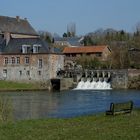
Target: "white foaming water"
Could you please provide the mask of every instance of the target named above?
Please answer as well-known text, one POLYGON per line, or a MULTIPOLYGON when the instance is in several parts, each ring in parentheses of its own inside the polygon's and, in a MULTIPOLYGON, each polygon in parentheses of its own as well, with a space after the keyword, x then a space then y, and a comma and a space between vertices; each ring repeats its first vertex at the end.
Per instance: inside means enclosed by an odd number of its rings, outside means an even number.
POLYGON ((99 81, 96 82, 94 78, 93 79, 91 83, 89 78, 88 80, 87 78, 87 81, 85 82, 82 80, 80 81, 75 89, 76 90, 101 90, 112 89, 110 83, 107 83, 104 79, 103 83, 99 78, 99 81))

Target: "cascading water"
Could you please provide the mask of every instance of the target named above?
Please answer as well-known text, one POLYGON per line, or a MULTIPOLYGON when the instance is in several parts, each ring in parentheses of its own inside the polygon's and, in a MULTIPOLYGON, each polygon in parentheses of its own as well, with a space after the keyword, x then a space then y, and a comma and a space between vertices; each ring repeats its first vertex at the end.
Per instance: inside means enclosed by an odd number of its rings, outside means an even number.
POLYGON ((84 81, 82 78, 81 80, 78 84, 76 88, 74 89, 77 90, 75 89, 80 90, 103 90, 112 89, 111 86, 111 84, 105 81, 107 80, 105 79, 102 81, 99 77, 99 79, 97 82, 96 79, 93 78, 91 82, 91 79, 86 79, 88 80, 84 82, 84 81))

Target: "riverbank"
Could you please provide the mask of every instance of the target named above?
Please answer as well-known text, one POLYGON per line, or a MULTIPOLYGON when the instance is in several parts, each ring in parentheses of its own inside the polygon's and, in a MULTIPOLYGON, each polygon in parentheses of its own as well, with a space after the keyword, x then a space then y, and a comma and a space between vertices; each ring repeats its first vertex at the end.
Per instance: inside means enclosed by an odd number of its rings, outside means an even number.
POLYGON ((132 111, 132 114, 113 116, 105 116, 104 114, 91 116, 86 116, 68 119, 57 119, 35 120, 31 120, 15 122, 15 123, 0 124, 0 139, 3 140, 20 140, 18 139, 25 140, 90 140, 94 139, 95 140, 126 140, 139 139, 140 137, 140 109, 132 111))
POLYGON ((42 84, 40 83, 21 83, 17 82, 7 81, 0 80, 0 89, 1 93, 3 91, 34 91, 43 90, 47 90, 46 86, 42 86, 42 84))
MULTIPOLYGON (((50 83, 48 82, 43 83, 39 82, 30 83, 18 82, 8 81, 0 80, 0 92, 5 92, 10 91, 8 92, 15 91, 39 91, 50 90, 54 90, 50 88, 50 83)), ((63 78, 65 79, 61 79, 61 85, 60 90, 65 90, 72 89, 76 87, 76 83, 73 82, 73 79, 67 78, 63 78)), ((140 76, 132 78, 129 78, 127 89, 140 89, 140 76)))

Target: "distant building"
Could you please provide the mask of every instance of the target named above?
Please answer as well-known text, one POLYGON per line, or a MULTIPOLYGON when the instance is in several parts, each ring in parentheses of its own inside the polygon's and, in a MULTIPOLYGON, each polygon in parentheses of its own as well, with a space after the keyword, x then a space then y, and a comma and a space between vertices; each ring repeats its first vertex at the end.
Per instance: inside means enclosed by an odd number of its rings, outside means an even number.
POLYGON ((62 37, 56 37, 58 38, 54 38, 54 44, 60 46, 64 47, 62 46, 74 47, 83 46, 84 44, 83 43, 83 39, 85 38, 81 37, 66 37, 60 38, 62 37))
POLYGON ((65 47, 63 51, 64 55, 68 58, 75 58, 80 56, 85 55, 93 57, 96 57, 103 61, 105 61, 110 53, 111 52, 108 46, 87 46, 83 47, 75 47, 73 48, 69 47, 65 47))
POLYGON ((56 77, 56 73, 58 69, 63 69, 63 62, 64 60, 63 55, 58 54, 50 52, 49 45, 44 41, 40 39, 40 37, 30 24, 27 19, 21 19, 18 15, 16 18, 10 17, 0 16, 0 78, 1 80, 22 81, 26 81, 30 82, 37 81, 45 81, 52 78, 56 77))
POLYGON ((111 51, 108 46, 104 45, 105 46, 92 46, 76 47, 72 47, 74 48, 69 47, 65 47, 63 51, 63 53, 65 56, 65 65, 67 65, 67 63, 75 62, 75 61, 78 57, 85 56, 90 56, 92 58, 96 57, 97 58, 101 61, 106 61, 108 56, 111 52, 111 51))

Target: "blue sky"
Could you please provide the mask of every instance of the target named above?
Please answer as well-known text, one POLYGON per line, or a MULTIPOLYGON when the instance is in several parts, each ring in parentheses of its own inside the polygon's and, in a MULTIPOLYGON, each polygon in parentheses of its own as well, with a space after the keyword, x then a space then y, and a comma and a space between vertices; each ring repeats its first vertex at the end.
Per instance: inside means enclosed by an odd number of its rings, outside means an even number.
POLYGON ((14 17, 18 15, 22 18, 27 18, 35 29, 38 30, 44 30, 48 31, 52 33, 57 33, 60 35, 67 31, 67 24, 71 23, 72 22, 76 24, 76 29, 77 35, 83 35, 89 32, 95 31, 96 30, 100 28, 106 29, 107 28, 113 28, 119 30, 123 29, 126 31, 134 31, 135 27, 138 22, 140 22, 140 0, 0 0, 0 15, 9 16, 10 16, 14 17))

